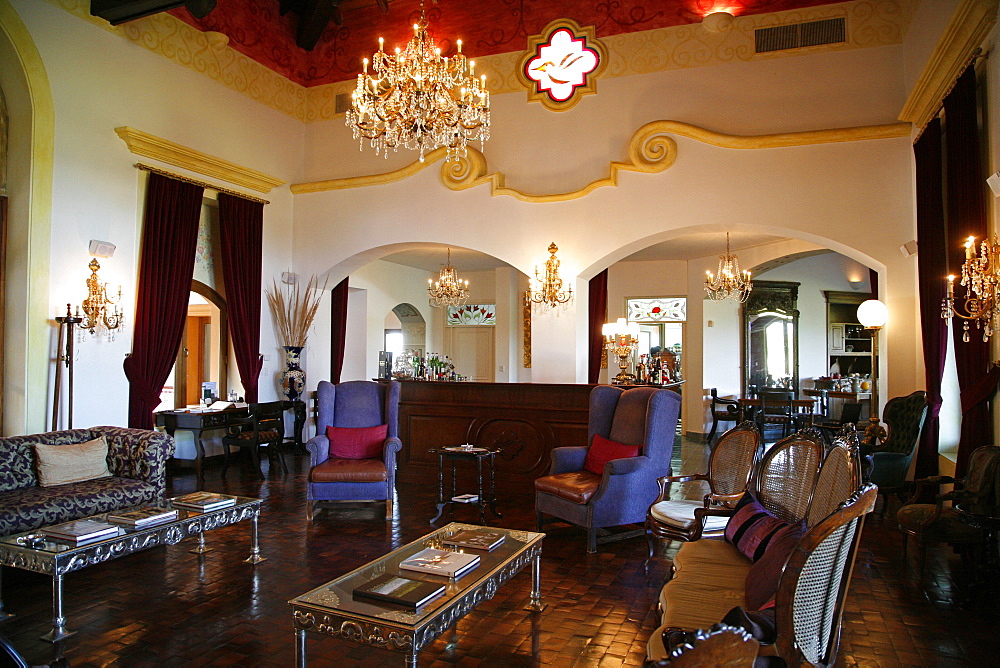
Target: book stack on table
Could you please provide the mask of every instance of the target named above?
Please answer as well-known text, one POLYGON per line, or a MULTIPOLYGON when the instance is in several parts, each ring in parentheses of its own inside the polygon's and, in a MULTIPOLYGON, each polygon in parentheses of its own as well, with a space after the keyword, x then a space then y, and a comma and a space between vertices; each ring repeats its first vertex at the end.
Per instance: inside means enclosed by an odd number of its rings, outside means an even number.
POLYGON ((82 519, 43 528, 40 532, 48 537, 73 543, 78 545, 120 535, 120 529, 116 525, 89 519, 82 519))
POLYGON ((154 506, 144 506, 130 510, 108 513, 107 520, 112 523, 139 529, 159 524, 176 518, 178 514, 177 509, 154 506))
POLYGON ((413 571, 453 578, 459 578, 478 566, 480 559, 479 555, 462 553, 432 548, 426 548, 400 563, 400 568, 413 571))
POLYGON ((393 574, 384 574, 353 590, 354 596, 404 606, 415 610, 445 592, 445 588, 443 584, 410 579, 393 574))
POLYGON ((453 547, 491 551, 503 543, 505 539, 505 534, 499 531, 493 531, 477 529, 471 530, 464 530, 442 540, 443 544, 448 547, 453 547))
POLYGON ((196 492, 179 497, 170 500, 171 505, 179 508, 201 512, 207 512, 232 506, 236 504, 236 497, 208 492, 196 492))

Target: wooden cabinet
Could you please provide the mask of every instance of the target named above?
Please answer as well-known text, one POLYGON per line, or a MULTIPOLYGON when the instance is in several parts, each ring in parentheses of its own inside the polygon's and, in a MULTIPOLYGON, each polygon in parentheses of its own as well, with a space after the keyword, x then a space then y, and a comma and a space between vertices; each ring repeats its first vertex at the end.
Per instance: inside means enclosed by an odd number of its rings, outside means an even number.
POLYGON ((839 374, 844 377, 855 373, 862 376, 872 373, 872 344, 871 333, 863 328, 857 321, 857 307, 872 295, 833 291, 826 291, 828 334, 828 375, 839 374))

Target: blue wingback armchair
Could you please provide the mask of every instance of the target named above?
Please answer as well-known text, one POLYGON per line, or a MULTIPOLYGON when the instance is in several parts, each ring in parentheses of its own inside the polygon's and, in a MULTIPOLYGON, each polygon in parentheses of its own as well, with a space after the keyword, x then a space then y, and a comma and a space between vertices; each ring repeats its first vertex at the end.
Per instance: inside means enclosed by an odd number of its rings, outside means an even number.
POLYGON ((386 519, 392 519, 396 457, 402 446, 398 436, 398 407, 400 387, 398 382, 349 381, 335 385, 322 380, 317 387, 318 412, 316 428, 318 433, 306 445, 312 459, 307 491, 307 519, 312 520, 315 503, 326 501, 386 501, 386 519), (381 458, 367 459, 338 459, 329 457, 328 426, 349 428, 370 427, 387 424, 386 436, 381 458))
POLYGON ((547 515, 587 529, 587 552, 596 552, 597 544, 644 534, 642 529, 612 534, 599 529, 644 522, 647 510, 658 495, 657 478, 671 474, 670 463, 681 402, 680 395, 672 391, 648 387, 624 388, 612 386, 597 386, 590 394, 587 446, 553 448, 549 475, 535 480, 537 524, 541 529, 547 515), (601 475, 585 470, 584 465, 596 433, 616 443, 640 446, 639 456, 616 459, 607 462, 601 475))

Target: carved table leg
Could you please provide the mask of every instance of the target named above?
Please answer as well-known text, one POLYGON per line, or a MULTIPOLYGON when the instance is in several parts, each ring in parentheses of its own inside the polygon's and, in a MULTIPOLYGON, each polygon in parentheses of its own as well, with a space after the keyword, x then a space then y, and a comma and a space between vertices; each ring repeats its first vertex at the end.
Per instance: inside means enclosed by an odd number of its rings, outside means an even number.
POLYGON ((411 652, 406 655, 406 666, 409 668, 417 668, 418 664, 418 652, 411 652))
POLYGON ((205 542, 204 532, 202 530, 198 535, 198 545, 194 549, 190 550, 190 553, 199 554, 203 554, 207 552, 212 551, 213 548, 208 547, 205 542))
POLYGON ((258 515, 254 515, 251 520, 252 524, 252 538, 251 555, 244 563, 257 564, 267 560, 266 558, 261 556, 260 553, 258 537, 258 515))
POLYGON ((525 610, 537 612, 543 611, 548 606, 541 601, 540 589, 541 575, 540 552, 532 558, 532 587, 529 604, 525 606, 525 610))
POLYGON ((503 518, 502 514, 498 511, 496 505, 495 474, 495 453, 490 455, 489 459, 490 471, 490 499, 489 501, 490 509, 493 515, 498 518, 503 518))
POLYGON ((75 634, 75 632, 69 631, 66 626, 66 619, 63 613, 63 597, 62 582, 63 578, 62 574, 56 573, 53 576, 53 627, 51 631, 41 637, 41 639, 54 643, 69 637, 75 634))
POLYGON ((305 668, 307 664, 306 651, 306 630, 295 630, 296 638, 296 666, 300 668, 305 668))
POLYGON ((482 457, 476 457, 477 469, 477 477, 478 485, 477 489, 478 495, 479 517, 480 525, 485 525, 485 501, 483 493, 483 484, 482 457))

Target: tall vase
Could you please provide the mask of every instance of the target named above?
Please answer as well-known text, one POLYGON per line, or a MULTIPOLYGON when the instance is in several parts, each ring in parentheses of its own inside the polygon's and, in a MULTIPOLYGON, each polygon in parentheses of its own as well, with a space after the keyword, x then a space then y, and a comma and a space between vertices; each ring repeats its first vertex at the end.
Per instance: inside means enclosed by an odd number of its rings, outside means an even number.
POLYGON ((303 347, 301 346, 283 346, 286 357, 285 356, 286 367, 280 376, 280 381, 283 393, 289 401, 295 401, 300 397, 304 389, 305 383, 305 374, 299 365, 300 357, 303 347))

